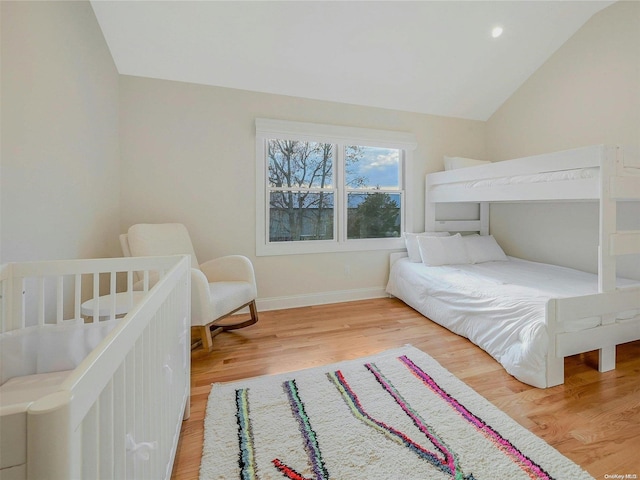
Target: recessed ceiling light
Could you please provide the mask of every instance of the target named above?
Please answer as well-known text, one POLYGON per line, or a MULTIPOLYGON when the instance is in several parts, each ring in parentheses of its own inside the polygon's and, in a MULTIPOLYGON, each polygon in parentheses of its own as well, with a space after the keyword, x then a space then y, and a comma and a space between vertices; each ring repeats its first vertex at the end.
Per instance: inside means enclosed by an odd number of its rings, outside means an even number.
POLYGON ((501 26, 497 26, 493 28, 491 32, 491 36, 494 38, 497 38, 501 36, 503 32, 503 28, 501 26))

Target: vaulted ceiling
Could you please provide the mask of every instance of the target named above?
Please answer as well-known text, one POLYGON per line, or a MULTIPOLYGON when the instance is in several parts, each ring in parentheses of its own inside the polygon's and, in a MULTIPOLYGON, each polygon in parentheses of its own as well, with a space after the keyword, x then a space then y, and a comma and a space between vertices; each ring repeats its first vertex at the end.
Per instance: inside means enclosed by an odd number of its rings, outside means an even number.
POLYGON ((120 74, 188 82, 431 114, 481 120, 487 120, 506 99, 593 15, 613 2, 606 1, 268 1, 123 1, 93 0, 92 6, 120 74), (503 27, 503 35, 493 39, 490 32, 496 26, 503 27))

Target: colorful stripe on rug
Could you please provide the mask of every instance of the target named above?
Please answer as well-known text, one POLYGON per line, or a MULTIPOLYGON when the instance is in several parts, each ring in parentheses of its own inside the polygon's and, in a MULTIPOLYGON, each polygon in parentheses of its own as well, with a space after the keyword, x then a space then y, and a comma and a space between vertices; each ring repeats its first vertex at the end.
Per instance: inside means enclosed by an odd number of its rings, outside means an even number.
POLYGON ((249 412, 248 389, 238 389, 236 392, 236 405, 237 409, 236 416, 238 427, 239 453, 239 461, 241 474, 240 477, 243 480, 256 480, 256 474, 255 461, 253 443, 253 437, 249 412))
MULTIPOLYGON (((299 426, 299 430, 304 440, 304 447, 307 452, 313 471, 315 480, 328 480, 329 476, 328 472, 324 464, 317 439, 317 435, 311 426, 309 418, 306 414, 304 404, 299 395, 295 380, 291 380, 283 383, 283 388, 288 397, 293 416, 297 421, 299 426)), ((284 464, 278 459, 274 459, 274 465, 281 470, 286 477, 295 480, 302 479, 302 476, 284 464)))
MULTIPOLYGON (((445 391, 427 374, 416 365, 406 356, 402 356, 398 359, 406 365, 415 376, 424 382, 427 387, 440 396, 455 410, 459 413, 461 417, 473 425, 500 450, 502 451, 520 466, 527 474, 530 478, 535 479, 547 480, 552 478, 547 472, 517 449, 511 442, 503 437, 494 429, 468 410, 454 398, 445 391)), ((367 363, 367 368, 371 369, 371 365, 367 363)))

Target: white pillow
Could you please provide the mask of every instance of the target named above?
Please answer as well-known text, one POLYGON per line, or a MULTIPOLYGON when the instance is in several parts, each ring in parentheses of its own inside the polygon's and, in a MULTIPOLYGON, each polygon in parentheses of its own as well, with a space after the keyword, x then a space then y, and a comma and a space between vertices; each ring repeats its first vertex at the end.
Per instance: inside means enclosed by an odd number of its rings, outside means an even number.
POLYGON ((418 241, 422 262, 428 266, 454 265, 459 264, 466 264, 470 263, 463 238, 459 233, 453 236, 442 237, 419 236, 418 241))
POLYGON ((418 236, 432 236, 439 237, 450 236, 450 232, 434 232, 412 233, 408 233, 404 233, 406 247, 407 249, 409 259, 411 262, 418 263, 422 262, 418 242, 418 236))
POLYGON ((490 161, 479 160, 466 158, 462 157, 450 157, 444 156, 444 166, 445 170, 450 170, 480 165, 491 163, 490 161))
POLYGON ((504 252, 492 235, 471 235, 463 237, 470 263, 482 263, 492 261, 507 261, 508 259, 504 252))

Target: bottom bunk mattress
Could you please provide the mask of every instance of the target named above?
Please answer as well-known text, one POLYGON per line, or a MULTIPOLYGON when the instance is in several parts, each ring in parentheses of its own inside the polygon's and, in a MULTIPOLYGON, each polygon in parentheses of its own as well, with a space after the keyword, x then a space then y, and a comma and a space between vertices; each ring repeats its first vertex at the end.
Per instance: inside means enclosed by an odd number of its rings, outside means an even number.
MULTIPOLYGON (((401 258, 392 265, 386 292, 401 300, 433 321, 456 333, 469 339, 502 364, 506 371, 522 382, 541 388, 546 388, 546 358, 549 341, 546 326, 546 304, 549 299, 593 294, 598 292, 596 275, 572 269, 509 257, 507 261, 433 267, 401 258)), ((601 321, 600 317, 591 317, 560 325, 564 332, 584 330, 598 326, 601 321)), ((630 311, 619 315, 618 320, 623 321, 635 317, 640 312, 630 311)), ((621 284, 632 284, 637 282, 621 280, 621 284)))

